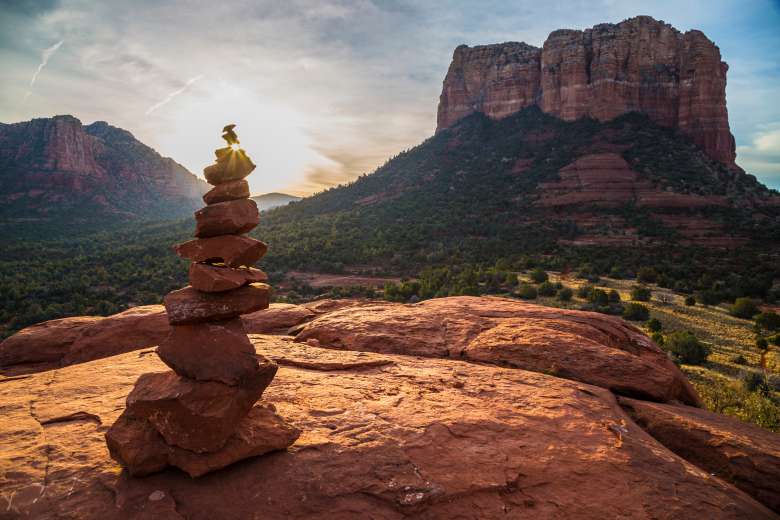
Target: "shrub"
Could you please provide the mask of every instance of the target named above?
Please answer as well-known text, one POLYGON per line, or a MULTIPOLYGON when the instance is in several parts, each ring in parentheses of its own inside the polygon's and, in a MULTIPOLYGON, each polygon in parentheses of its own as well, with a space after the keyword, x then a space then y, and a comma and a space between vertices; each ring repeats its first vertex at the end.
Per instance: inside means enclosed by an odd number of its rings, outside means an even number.
POLYGON ((540 284, 537 291, 539 296, 554 296, 556 293, 556 286, 548 281, 545 282, 540 284))
POLYGON ((589 298, 590 294, 594 289, 594 287, 590 285, 582 285, 584 286, 580 286, 577 290, 577 296, 581 298, 589 298))
POLYGON ((654 332, 659 332, 662 330, 662 326, 661 322, 657 319, 655 318, 651 318, 653 319, 648 320, 646 324, 647 327, 649 331, 654 332))
POLYGON ((776 334, 768 339, 770 343, 774 344, 775 345, 780 346, 780 334, 776 334))
POLYGON ((622 300, 618 291, 614 289, 613 289, 609 292, 608 296, 610 302, 614 303, 618 303, 622 300))
POLYGON ((548 282, 548 277, 547 273, 543 270, 539 268, 532 270, 529 276, 533 282, 538 283, 548 282))
POLYGON ((588 300, 592 303, 599 307, 605 306, 609 304, 609 298, 607 294, 604 290, 600 289, 593 289, 588 296, 588 300))
POLYGON ((536 288, 529 284, 524 283, 519 285, 515 293, 519 298, 524 299, 533 299, 537 298, 538 293, 536 288))
POLYGON ((621 268, 617 266, 613 266, 610 271, 609 273, 609 277, 616 279, 621 279, 625 277, 624 273, 621 268))
POLYGON ((631 300, 638 301, 650 301, 652 292, 648 287, 644 286, 634 286, 631 291, 631 300))
POLYGON ((655 332, 651 335, 651 339, 658 345, 663 347, 665 340, 663 335, 659 332, 655 332))
POLYGON ((759 372, 747 371, 742 378, 742 382, 745 389, 749 392, 758 392, 764 395, 768 395, 770 390, 769 384, 765 376, 759 372))
POLYGON ((772 311, 764 311, 757 315, 755 319, 756 326, 760 329, 769 331, 773 331, 780 330, 780 315, 772 311))
POLYGON ((567 287, 563 287, 558 291, 557 295, 557 299, 561 301, 570 301, 573 295, 573 292, 571 288, 567 287))
POLYGON ((741 354, 734 356, 729 360, 733 363, 741 365, 747 365, 747 359, 741 354))
POLYGON ((637 280, 641 283, 655 283, 658 278, 658 274, 655 269, 648 267, 642 267, 637 272, 637 280))
POLYGON ((706 361, 707 356, 710 354, 710 349, 705 345, 699 342, 697 338, 691 333, 687 331, 677 331, 667 335, 665 343, 665 349, 681 362, 688 364, 700 364, 706 361))
POLYGON ((685 305, 688 306, 695 306, 696 304, 696 298, 693 296, 687 296, 684 301, 685 305))
POLYGON ((752 299, 744 297, 742 298, 737 298, 729 311, 733 316, 745 319, 751 319, 758 311, 756 304, 752 299))
POLYGON ((649 316, 649 311, 647 307, 641 304, 631 302, 626 305, 623 311, 623 318, 633 321, 644 321, 648 320, 649 316))
POLYGON ((768 350, 768 344, 767 340, 763 337, 758 336, 756 340, 756 346, 758 349, 763 351, 768 350))
POLYGON ((696 293, 696 299, 700 304, 705 305, 718 305, 722 300, 720 295, 718 292, 711 290, 704 290, 696 293))

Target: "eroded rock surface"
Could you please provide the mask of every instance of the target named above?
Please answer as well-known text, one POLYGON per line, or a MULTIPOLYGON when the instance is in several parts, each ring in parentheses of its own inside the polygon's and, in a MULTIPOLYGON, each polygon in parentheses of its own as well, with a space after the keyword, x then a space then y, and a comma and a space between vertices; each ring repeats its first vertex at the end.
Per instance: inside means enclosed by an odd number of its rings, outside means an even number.
POLYGON ((608 391, 594 386, 527 371, 441 359, 328 350, 265 335, 256 344, 258 353, 281 362, 278 375, 263 397, 302 435, 288 450, 268 454, 195 479, 175 469, 142 478, 129 478, 108 455, 103 434, 123 408, 123 400, 140 374, 166 369, 155 356, 132 353, 2 382, 0 434, 0 509, 5 517, 142 518, 345 518, 557 518, 777 518, 771 511, 735 487, 676 456, 633 423, 608 391), (340 365, 340 370, 320 370, 295 366, 309 363, 340 365), (365 364, 373 361, 389 361, 376 367, 365 364))
POLYGON ((301 342, 315 340, 323 347, 348 350, 472 360, 550 373, 604 387, 621 394, 665 402, 672 400, 699 406, 699 398, 688 381, 661 349, 637 329, 619 318, 596 313, 544 307, 504 298, 486 297, 451 297, 424 301, 411 305, 382 302, 365 303, 322 315, 302 326, 295 340, 301 342))

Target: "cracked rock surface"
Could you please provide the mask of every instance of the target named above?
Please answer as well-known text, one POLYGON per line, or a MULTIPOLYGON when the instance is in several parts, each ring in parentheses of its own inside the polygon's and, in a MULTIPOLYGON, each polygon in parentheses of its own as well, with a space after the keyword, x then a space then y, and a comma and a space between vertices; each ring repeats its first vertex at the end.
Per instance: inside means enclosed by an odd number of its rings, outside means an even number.
POLYGON ((103 434, 124 409, 124 400, 140 374, 167 370, 157 357, 134 352, 19 378, 0 379, 0 491, 0 518, 279 518, 609 518, 777 518, 774 513, 742 491, 675 455, 633 422, 608 390, 588 384, 519 369, 445 359, 328 349, 278 336, 252 336, 257 353, 278 362, 278 374, 263 399, 302 434, 287 451, 270 453, 195 479, 173 468, 144 478, 130 478, 109 458, 103 434))

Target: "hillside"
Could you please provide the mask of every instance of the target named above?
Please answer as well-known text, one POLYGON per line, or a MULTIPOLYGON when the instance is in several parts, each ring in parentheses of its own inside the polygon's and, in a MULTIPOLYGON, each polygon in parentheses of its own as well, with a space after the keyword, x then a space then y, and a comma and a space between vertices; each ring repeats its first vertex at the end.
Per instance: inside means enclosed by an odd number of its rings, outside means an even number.
POLYGON ((257 204, 259 211, 265 211, 277 207, 286 205, 292 202, 301 200, 301 197, 294 196, 282 193, 277 193, 268 193, 252 197, 252 198, 257 204))
MULTIPOLYGON (((520 255, 545 254, 560 257, 589 255, 587 246, 615 249, 617 257, 669 258, 668 245, 674 244, 673 253, 693 248, 718 258, 727 266, 730 255, 712 247, 754 249, 777 255, 780 236, 780 195, 757 182, 753 176, 733 171, 711 158, 677 131, 657 125, 645 115, 631 113, 603 123, 584 118, 570 123, 542 113, 538 107, 529 107, 516 114, 497 120, 476 112, 349 185, 331 189, 293 205, 268 212, 256 233, 273 245, 273 261, 290 268, 314 270, 372 264, 394 272, 415 272, 425 265, 489 262, 520 255)), ((687 257, 687 268, 696 270, 695 258, 687 257)))
POLYGON ((90 226, 109 218, 139 218, 154 219, 181 216, 198 207, 200 197, 206 190, 206 184, 172 159, 160 156, 156 151, 135 139, 131 133, 100 121, 85 126, 73 116, 57 116, 18 123, 0 125, 0 221, 6 224, 21 221, 58 224, 81 223, 90 226))

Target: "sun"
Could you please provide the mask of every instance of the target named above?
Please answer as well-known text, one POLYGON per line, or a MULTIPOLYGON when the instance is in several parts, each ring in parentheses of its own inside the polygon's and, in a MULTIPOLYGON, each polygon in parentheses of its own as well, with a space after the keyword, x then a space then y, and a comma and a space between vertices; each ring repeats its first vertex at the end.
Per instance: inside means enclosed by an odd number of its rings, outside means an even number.
POLYGON ((240 145, 237 143, 232 143, 230 146, 234 151, 238 151, 240 149, 240 145))

